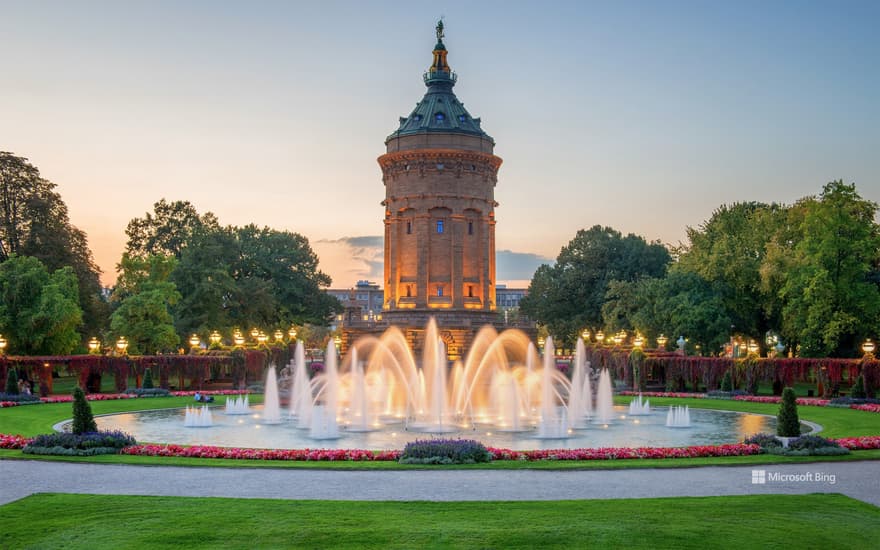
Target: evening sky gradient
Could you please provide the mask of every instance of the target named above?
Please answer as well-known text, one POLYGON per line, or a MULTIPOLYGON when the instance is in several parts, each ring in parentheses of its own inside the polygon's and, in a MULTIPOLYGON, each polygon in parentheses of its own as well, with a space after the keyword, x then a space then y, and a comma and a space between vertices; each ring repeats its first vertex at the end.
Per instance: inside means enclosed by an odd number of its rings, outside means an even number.
POLYGON ((191 201, 201 212, 213 210, 224 224, 254 223, 300 232, 309 238, 337 287, 348 287, 360 278, 381 279, 381 240, 384 190, 376 158, 384 152, 384 139, 425 93, 421 75, 430 63, 436 20, 444 15, 449 63, 459 76, 456 94, 497 143, 496 153, 504 159, 497 186, 497 249, 511 252, 499 260, 499 281, 527 279, 542 258, 553 258, 579 229, 601 224, 675 245, 722 203, 753 200, 791 203, 837 178, 856 183, 862 196, 880 201, 880 2, 676 2, 336 2, 96 2, 0 1, 0 149, 29 158, 57 187, 69 207, 72 223, 86 231, 107 283, 112 281, 125 240, 124 229, 130 218, 143 215, 159 199, 191 201))

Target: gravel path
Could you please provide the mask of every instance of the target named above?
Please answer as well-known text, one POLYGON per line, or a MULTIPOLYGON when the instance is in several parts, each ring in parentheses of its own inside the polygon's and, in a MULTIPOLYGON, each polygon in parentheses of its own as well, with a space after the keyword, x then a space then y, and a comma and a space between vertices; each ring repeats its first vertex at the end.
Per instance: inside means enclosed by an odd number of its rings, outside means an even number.
POLYGON ((0 505, 40 492, 253 498, 339 500, 547 500, 769 494, 839 493, 880 506, 880 461, 863 461, 790 465, 572 471, 516 470, 510 471, 480 470, 452 470, 362 471, 175 467, 57 463, 40 461, 0 460, 0 505), (764 484, 752 482, 760 480, 760 471, 764 471, 764 484))

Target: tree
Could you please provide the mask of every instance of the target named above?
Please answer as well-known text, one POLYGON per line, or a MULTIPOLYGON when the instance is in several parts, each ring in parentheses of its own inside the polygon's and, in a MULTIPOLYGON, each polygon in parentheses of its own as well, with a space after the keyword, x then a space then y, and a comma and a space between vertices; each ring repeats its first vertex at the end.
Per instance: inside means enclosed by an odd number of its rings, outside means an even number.
POLYGON ((787 387, 783 390, 779 411, 777 417, 777 435, 781 437, 796 437, 800 435, 800 427, 795 392, 793 388, 787 387))
POLYGON ((46 268, 38 259, 31 257, 21 257, 14 254, 0 265, 0 331, 7 335, 10 350, 22 355, 46 355, 71 353, 81 340, 77 330, 82 321, 82 311, 79 306, 77 281, 72 267, 63 267, 50 275, 46 268))
POLYGON ((644 277, 659 277, 663 275, 671 258, 666 248, 657 242, 648 243, 641 237, 631 234, 624 237, 617 230, 597 225, 588 230, 581 230, 561 251, 554 266, 542 265, 536 272, 529 287, 529 293, 520 304, 522 311, 530 317, 547 326, 551 334, 570 344, 585 327, 598 327, 602 322, 601 308, 606 298, 606 291, 611 280, 634 281, 644 277))
POLYGON ((144 218, 133 218, 127 226, 125 232, 128 237, 126 251, 130 257, 144 258, 153 255, 171 255, 179 259, 192 236, 198 231, 220 229, 215 215, 209 212, 200 216, 194 206, 188 201, 167 202, 164 198, 154 204, 154 213, 146 212, 144 218))
POLYGON ((6 395, 19 395, 18 379, 17 372, 13 367, 8 369, 5 391, 6 395))
POLYGON ((180 262, 172 276, 183 297, 174 311, 178 333, 183 334, 233 327, 264 326, 284 326, 294 323, 326 323, 328 317, 340 309, 338 301, 321 290, 330 284, 330 278, 318 269, 318 259, 305 237, 299 234, 248 225, 244 227, 229 227, 211 230, 204 229, 196 231, 182 253, 180 262))
POLYGON ((673 269, 663 278, 642 279, 637 281, 615 281, 608 285, 607 301, 602 310, 606 329, 629 328, 639 331, 651 340, 662 333, 672 336, 685 336, 693 346, 698 345, 710 352, 718 349, 728 340, 731 318, 721 294, 714 284, 693 273, 673 269))
POLYGON ((173 318, 169 309, 180 299, 180 294, 169 278, 177 262, 172 256, 150 256, 144 259, 131 257, 125 253, 119 266, 120 276, 112 299, 120 304, 111 317, 111 329, 114 334, 127 337, 129 344, 129 352, 134 354, 174 350, 180 341, 174 329, 173 318))
POLYGON ((108 309, 99 281, 100 271, 94 261, 85 233, 70 224, 67 207, 55 189, 55 184, 41 177, 38 169, 29 163, 27 159, 5 152, 0 152, 0 262, 6 261, 12 254, 38 258, 50 272, 70 265, 76 275, 79 306, 83 313, 83 327, 84 335, 96 333, 107 324, 108 309))
POLYGON ((80 434, 97 431, 97 426, 90 406, 87 400, 84 391, 78 385, 73 392, 73 419, 72 432, 75 434, 80 434))
POLYGON ((772 294, 763 292, 761 269, 769 239, 776 231, 784 217, 785 209, 777 204, 769 205, 755 202, 719 206, 711 217, 697 228, 687 227, 689 244, 680 254, 675 269, 695 273, 712 284, 721 293, 727 310, 737 331, 754 336, 762 334, 772 328, 778 328, 778 320, 771 317, 775 310, 770 303, 774 298, 772 294))
MULTIPOLYGON (((856 353, 858 342, 880 330, 880 287, 874 279, 880 260, 880 227, 875 221, 877 204, 861 198, 854 187, 835 180, 825 186, 818 200, 804 200, 800 227, 801 239, 789 247, 791 254, 785 262, 787 270, 778 293, 782 301, 783 335, 789 340, 800 344, 802 354, 807 356, 852 355, 856 353)), ((766 272, 778 275, 779 269, 768 268, 766 272)))

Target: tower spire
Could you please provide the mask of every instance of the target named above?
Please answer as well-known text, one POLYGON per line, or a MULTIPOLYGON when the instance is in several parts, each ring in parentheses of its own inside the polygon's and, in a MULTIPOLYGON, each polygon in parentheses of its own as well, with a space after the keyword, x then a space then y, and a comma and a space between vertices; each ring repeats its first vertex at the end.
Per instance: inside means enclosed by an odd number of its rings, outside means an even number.
POLYGON ((449 77, 451 70, 446 60, 447 52, 445 45, 443 44, 444 32, 444 25, 441 17, 438 22, 435 29, 437 41, 433 51, 433 61, 429 71, 429 76, 433 77, 437 76, 442 78, 444 76, 449 77))

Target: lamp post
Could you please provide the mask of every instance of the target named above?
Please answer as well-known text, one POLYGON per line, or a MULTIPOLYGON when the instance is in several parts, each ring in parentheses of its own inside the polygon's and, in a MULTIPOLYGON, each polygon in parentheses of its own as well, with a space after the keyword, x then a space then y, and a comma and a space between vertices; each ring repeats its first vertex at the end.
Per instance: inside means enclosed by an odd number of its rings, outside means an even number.
POLYGON ((876 348, 875 343, 870 340, 872 339, 866 339, 866 341, 862 344, 861 348, 865 355, 869 355, 873 353, 876 348))
POLYGON ((268 336, 262 331, 259 331, 256 337, 257 340, 260 345, 265 345, 268 340, 268 336))
POLYGON ((599 345, 605 344, 604 343, 605 339, 605 335, 603 331, 599 330, 596 334, 596 340, 599 345))
POLYGON ((273 335, 275 340, 279 343, 283 341, 284 333, 279 329, 275 331, 273 335))
POLYGON ((1 335, 0 336, 0 355, 4 355, 5 354, 5 350, 8 344, 7 340, 1 335))
POLYGON ((341 351, 342 340, 340 336, 337 334, 334 338, 334 342, 337 352, 338 353, 342 352, 341 351))
POLYGON ((590 330, 585 328, 582 332, 581 335, 582 340, 586 343, 590 343, 590 330))
POLYGON ((545 343, 545 339, 543 336, 539 336, 537 340, 538 347, 540 351, 544 351, 543 350, 545 343))
POLYGON ((757 354, 759 350, 760 349, 758 344, 755 340, 751 339, 748 343, 747 348, 749 354, 757 354))
POLYGON ((296 328, 292 325, 288 331, 288 335, 291 341, 295 340, 297 335, 297 331, 296 328))
POLYGON ((261 331, 255 327, 251 329, 250 334, 253 339, 258 341, 258 337, 259 337, 261 331))
POLYGON ((209 336, 209 340, 210 340, 212 346, 218 346, 222 338, 219 332, 215 330, 214 329, 209 336))
POLYGON ((127 353, 127 349, 129 344, 125 336, 121 336, 116 343, 116 348, 119 355, 124 355, 127 353))
POLYGON ((236 347, 240 347, 244 345, 245 341, 245 339, 243 335, 238 331, 236 331, 233 336, 233 340, 234 344, 236 347))
POLYGON ((637 348, 641 349, 643 347, 645 340, 643 336, 639 333, 637 333, 635 339, 634 337, 633 344, 635 348, 637 348))
POLYGON ((665 350, 666 343, 668 342, 668 338, 663 334, 661 332, 661 335, 657 338, 656 342, 657 340, 658 349, 665 350))
POLYGON ((197 334, 193 333, 191 337, 189 339, 189 343, 191 347, 192 348, 196 348, 200 347, 201 343, 200 338, 197 334))
POLYGON ((98 354, 100 351, 101 343, 96 337, 92 337, 88 342, 88 346, 90 354, 98 354))

